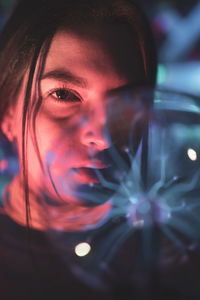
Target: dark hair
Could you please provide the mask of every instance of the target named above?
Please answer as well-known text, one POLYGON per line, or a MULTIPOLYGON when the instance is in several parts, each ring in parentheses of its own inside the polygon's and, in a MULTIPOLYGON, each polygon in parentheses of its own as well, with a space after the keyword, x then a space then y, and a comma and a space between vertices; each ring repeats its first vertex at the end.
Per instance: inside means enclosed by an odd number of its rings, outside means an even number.
MULTIPOLYGON (((52 39, 57 30, 64 27, 77 30, 85 24, 101 21, 112 23, 122 23, 127 25, 132 31, 133 35, 137 38, 146 76, 146 81, 145 85, 152 87, 155 85, 157 64, 156 54, 154 42, 148 21, 141 11, 132 1, 126 0, 28 0, 20 0, 16 6, 0 36, 0 104, 1 120, 9 105, 16 99, 26 71, 29 71, 23 109, 23 133, 23 143, 22 147, 23 151, 23 168, 26 204, 27 210, 27 224, 29 219, 28 184, 28 180, 26 166, 26 134, 27 118, 29 107, 33 78, 35 71, 36 64, 40 58, 38 73, 36 75, 38 83, 42 73, 45 60, 52 39)), ((41 96, 35 101, 34 115, 36 115, 41 103, 41 96)), ((39 85, 35 88, 39 88, 39 85)))

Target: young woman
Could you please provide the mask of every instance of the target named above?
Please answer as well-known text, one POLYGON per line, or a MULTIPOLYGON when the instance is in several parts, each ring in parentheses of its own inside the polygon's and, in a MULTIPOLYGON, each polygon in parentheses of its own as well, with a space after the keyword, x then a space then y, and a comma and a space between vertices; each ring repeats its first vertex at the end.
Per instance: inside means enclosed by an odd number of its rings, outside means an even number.
MULTIPOLYGON (((116 163, 109 157, 111 148, 117 149, 118 153, 124 152, 128 145, 128 128, 131 123, 129 112, 125 99, 130 98, 138 87, 154 87, 156 76, 156 57, 153 39, 148 23, 142 13, 130 0, 57 0, 29 1, 21 0, 11 15, 0 37, 0 94, 1 130, 8 140, 16 146, 19 158, 20 170, 18 174, 7 188, 4 197, 4 213, 0 217, 2 238, 1 249, 1 281, 4 280, 3 299, 30 299, 51 297, 55 299, 79 299, 85 291, 87 299, 96 299, 100 295, 93 294, 85 288, 80 292, 82 285, 76 282, 66 266, 55 253, 55 245, 51 246, 46 240, 45 232, 50 230, 52 234, 66 233, 66 242, 72 247, 89 231, 105 223, 112 207, 109 188, 103 186, 99 178, 107 178, 110 183, 118 184, 121 170, 117 170, 116 163), (112 112, 116 109, 128 120, 125 127, 112 112), (30 243, 32 250, 28 251, 26 241, 26 228, 29 228, 30 243), (33 254, 36 270, 32 267, 29 252, 33 254)), ((140 123, 136 145, 137 147, 143 133, 143 129, 140 123)), ((65 255, 71 260, 71 253, 65 255)), ((73 273, 80 272, 74 268, 73 273)))

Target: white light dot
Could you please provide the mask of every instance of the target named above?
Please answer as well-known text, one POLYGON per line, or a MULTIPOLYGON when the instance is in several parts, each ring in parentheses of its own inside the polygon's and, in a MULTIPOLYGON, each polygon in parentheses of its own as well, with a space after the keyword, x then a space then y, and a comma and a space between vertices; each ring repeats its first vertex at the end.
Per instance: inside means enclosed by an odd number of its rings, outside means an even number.
POLYGON ((78 244, 75 248, 75 252, 77 256, 81 257, 85 256, 90 252, 91 248, 91 246, 87 243, 82 243, 78 244))
POLYGON ((191 148, 189 149, 188 149, 187 153, 189 158, 193 161, 197 160, 197 154, 195 150, 191 148))

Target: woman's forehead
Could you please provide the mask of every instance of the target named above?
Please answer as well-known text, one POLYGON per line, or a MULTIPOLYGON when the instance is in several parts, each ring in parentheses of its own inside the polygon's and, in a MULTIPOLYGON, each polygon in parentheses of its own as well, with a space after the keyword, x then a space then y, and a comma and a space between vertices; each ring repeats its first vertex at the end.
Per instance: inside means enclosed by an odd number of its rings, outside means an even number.
POLYGON ((50 72, 56 69, 66 69, 74 73, 78 77, 82 77, 97 74, 104 76, 107 74, 123 78, 132 78, 136 75, 142 79, 144 73, 140 50, 136 38, 125 28, 120 25, 96 25, 92 28, 88 27, 88 26, 77 32, 73 31, 61 30, 56 33, 52 41, 46 60, 44 73, 50 72))

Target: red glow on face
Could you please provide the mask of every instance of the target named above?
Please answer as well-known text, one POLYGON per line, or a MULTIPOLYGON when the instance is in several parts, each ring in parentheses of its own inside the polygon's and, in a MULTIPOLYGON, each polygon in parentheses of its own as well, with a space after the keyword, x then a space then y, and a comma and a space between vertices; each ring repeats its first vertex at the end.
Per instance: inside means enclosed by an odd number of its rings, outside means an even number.
MULTIPOLYGON (((72 214, 80 215, 79 210, 84 210, 82 205, 78 206, 80 199, 75 193, 82 184, 101 184, 96 176, 94 169, 104 169, 109 167, 109 163, 98 158, 99 154, 110 147, 109 141, 103 133, 107 122, 107 104, 110 98, 114 97, 127 86, 135 87, 144 80, 144 67, 138 59, 139 54, 129 33, 122 27, 107 26, 94 29, 87 28, 84 32, 77 34, 70 32, 61 31, 56 34, 53 40, 47 57, 43 75, 41 82, 42 104, 37 116, 35 124, 37 143, 44 169, 42 170, 34 142, 33 129, 30 122, 27 147, 29 180, 31 193, 30 201, 34 202, 36 197, 42 198, 44 194, 54 201, 68 204, 77 205, 72 214), (91 153, 95 159, 91 160, 91 153)), ((96 215, 90 207, 91 212, 89 221, 82 213, 73 225, 61 225, 68 228, 80 229, 84 222, 95 223, 103 217, 108 211, 110 204, 106 203, 96 208, 96 215)), ((22 112, 22 101, 18 101, 16 111, 15 130, 17 134, 18 145, 21 145, 22 137, 20 128, 22 112)), ((54 227, 59 226, 53 218, 49 217, 49 223, 54 227)), ((64 209, 61 214, 58 209, 56 213, 63 216, 63 211, 68 214, 64 209)), ((23 97, 24 90, 22 90, 19 100, 23 97)), ((120 133, 116 132, 117 139, 120 133)), ((21 149, 18 153, 21 157, 21 149)), ((46 212, 51 210, 51 206, 46 212)))

